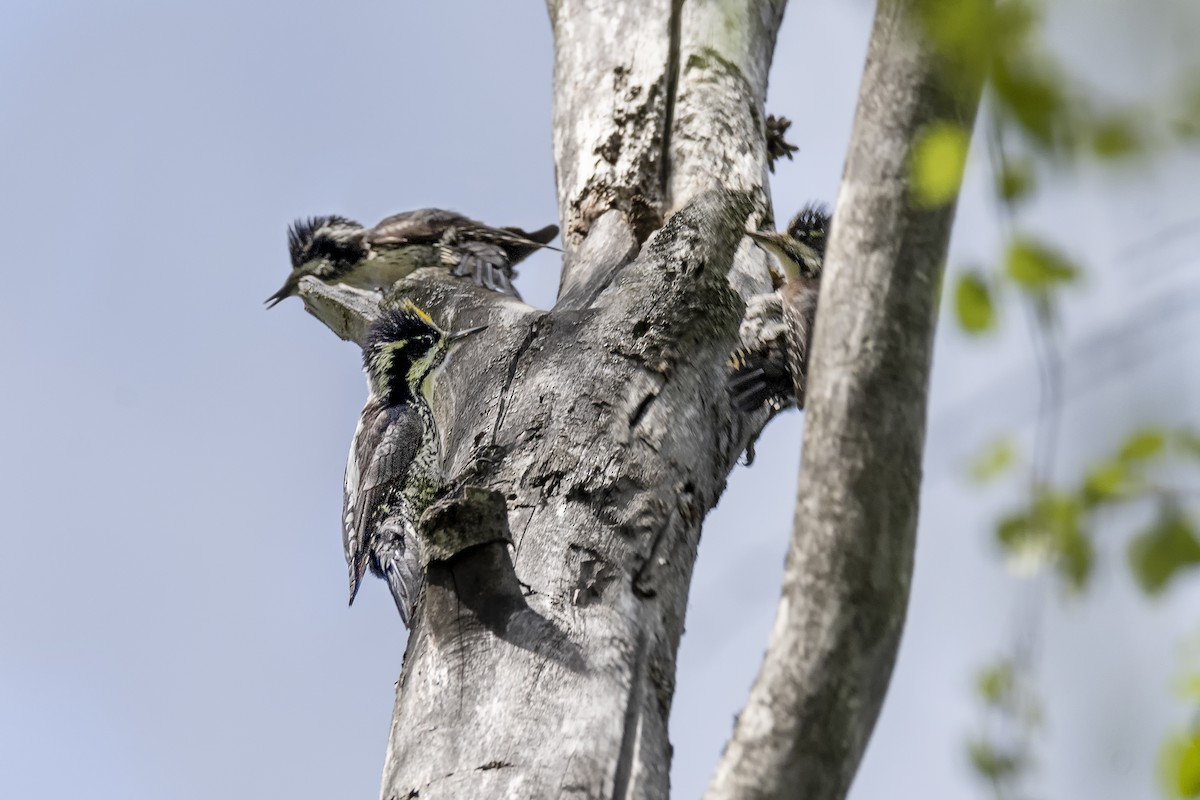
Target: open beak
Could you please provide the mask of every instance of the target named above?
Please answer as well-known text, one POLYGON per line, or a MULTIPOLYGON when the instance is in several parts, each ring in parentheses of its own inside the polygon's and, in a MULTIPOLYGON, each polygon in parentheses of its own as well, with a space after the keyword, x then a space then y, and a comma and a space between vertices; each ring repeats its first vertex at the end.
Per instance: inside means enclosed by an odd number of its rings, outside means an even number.
POLYGON ((448 336, 449 343, 453 344, 459 342, 467 337, 487 329, 488 325, 483 325, 459 331, 448 336))

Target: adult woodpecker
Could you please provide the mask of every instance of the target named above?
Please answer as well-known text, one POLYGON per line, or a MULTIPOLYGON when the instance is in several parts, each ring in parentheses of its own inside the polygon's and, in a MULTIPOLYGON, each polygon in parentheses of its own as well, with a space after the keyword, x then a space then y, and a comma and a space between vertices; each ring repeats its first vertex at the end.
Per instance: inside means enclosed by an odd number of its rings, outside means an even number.
POLYGON ((781 335, 735 350, 729 362, 731 372, 727 382, 733 404, 743 412, 751 412, 765 405, 775 412, 794 404, 802 408, 804 404, 808 361, 817 306, 822 268, 831 221, 829 211, 821 204, 808 204, 792 219, 785 232, 747 232, 757 244, 775 257, 783 274, 781 288, 784 325, 781 335))
POLYGON ((449 335, 440 329, 424 311, 410 302, 386 311, 370 330, 363 351, 364 368, 368 378, 369 396, 360 417, 349 454, 344 484, 343 545, 349 571, 350 603, 354 600, 366 569, 386 580, 404 625, 409 625, 421 590, 422 576, 416 527, 419 517, 444 487, 438 432, 427 398, 431 378, 456 343, 486 327, 473 327, 449 335))
POLYGON ((448 267, 455 276, 471 275, 477 285, 520 298, 512 283, 514 266, 536 250, 547 245, 559 234, 555 224, 533 232, 514 227, 494 228, 448 210, 422 209, 389 216, 371 229, 341 216, 323 216, 295 221, 287 231, 292 270, 282 287, 265 301, 269 308, 298 292, 300 279, 306 276, 363 289, 386 289, 419 268, 439 266, 448 267))

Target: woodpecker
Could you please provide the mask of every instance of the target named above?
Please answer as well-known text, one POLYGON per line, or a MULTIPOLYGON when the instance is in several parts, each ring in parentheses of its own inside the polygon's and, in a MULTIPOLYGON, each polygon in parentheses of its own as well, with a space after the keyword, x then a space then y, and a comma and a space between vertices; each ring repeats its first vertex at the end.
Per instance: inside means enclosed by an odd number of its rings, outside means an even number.
POLYGON ((422 209, 389 216, 371 229, 341 216, 324 216, 297 220, 289 227, 288 240, 292 271, 281 288, 265 301, 268 308, 297 293, 301 277, 310 275, 329 283, 342 283, 359 289, 386 289, 418 268, 440 266, 448 267, 455 276, 471 275, 478 286, 520 298, 511 281, 516 274, 513 267, 537 249, 547 246, 559 233, 556 224, 531 232, 515 227, 493 228, 454 212, 438 209, 422 209))
POLYGON ((449 335, 436 326, 427 314, 409 301, 397 308, 386 310, 369 331, 363 350, 364 369, 368 378, 369 396, 359 420, 349 454, 344 482, 343 545, 349 572, 350 604, 354 601, 366 569, 387 582, 404 625, 409 625, 420 591, 422 579, 416 521, 443 488, 438 430, 426 397, 432 377, 454 345, 487 326, 473 327, 449 335))
POLYGON ((819 204, 808 204, 792 219, 784 233, 766 232, 748 232, 748 236, 777 260, 783 272, 782 286, 778 287, 782 300, 784 325, 780 334, 749 347, 740 347, 730 356, 728 384, 734 406, 745 412, 753 411, 765 404, 775 413, 794 403, 803 409, 806 390, 807 364, 817 306, 822 268, 831 220, 827 207, 819 204))

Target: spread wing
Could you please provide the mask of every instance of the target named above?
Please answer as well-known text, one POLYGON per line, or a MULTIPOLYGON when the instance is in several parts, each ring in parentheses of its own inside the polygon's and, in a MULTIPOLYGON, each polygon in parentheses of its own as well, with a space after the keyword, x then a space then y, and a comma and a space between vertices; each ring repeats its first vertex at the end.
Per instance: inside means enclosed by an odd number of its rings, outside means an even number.
POLYGON ((403 501, 399 493, 422 439, 423 425, 418 414, 398 406, 387 406, 372 397, 362 412, 351 448, 346 471, 343 514, 343 544, 348 567, 352 603, 362 577, 368 565, 378 527, 392 514, 401 512, 403 501))
POLYGON ((456 212, 439 209, 421 209, 388 216, 368 232, 366 238, 369 245, 435 244, 440 241, 448 228, 452 226, 472 227, 480 224, 456 212))

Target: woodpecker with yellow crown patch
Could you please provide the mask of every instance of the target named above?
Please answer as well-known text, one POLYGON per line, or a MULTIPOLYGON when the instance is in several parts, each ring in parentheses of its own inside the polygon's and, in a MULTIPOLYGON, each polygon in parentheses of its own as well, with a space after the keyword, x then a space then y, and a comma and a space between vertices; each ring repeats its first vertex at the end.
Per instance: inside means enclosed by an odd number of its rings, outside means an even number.
POLYGON ((367 569, 386 580, 404 625, 411 624, 423 581, 416 525, 421 514, 444 488, 438 431, 427 397, 432 378, 454 345, 487 326, 474 327, 451 334, 444 333, 424 311, 408 301, 398 308, 386 310, 370 329, 363 350, 364 369, 368 378, 369 396, 360 417, 349 455, 344 483, 343 542, 349 575, 351 605, 367 569))

